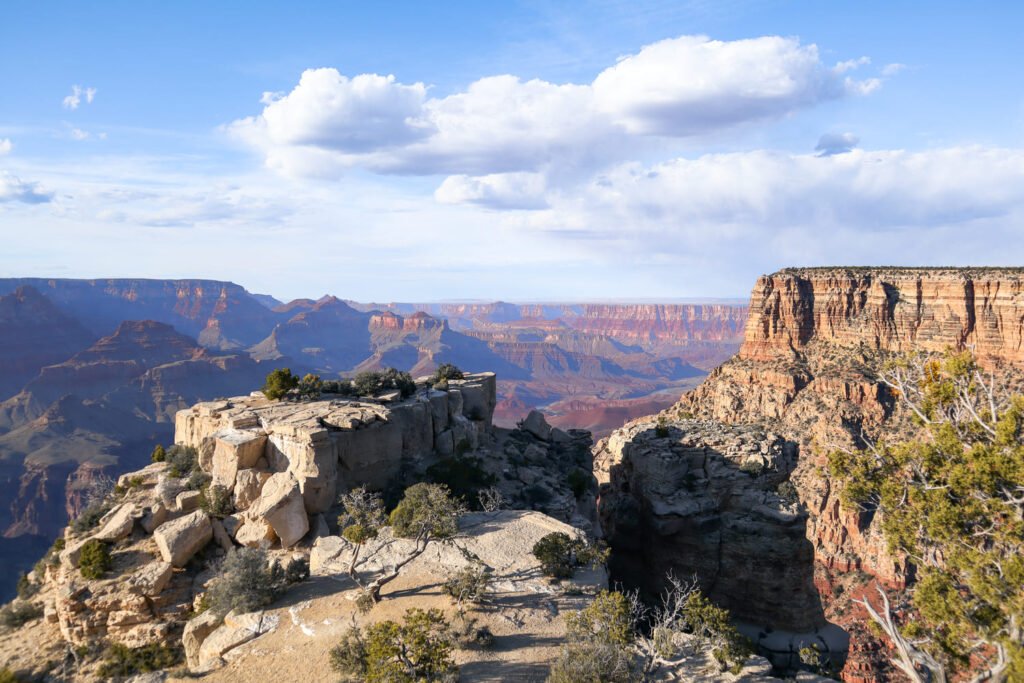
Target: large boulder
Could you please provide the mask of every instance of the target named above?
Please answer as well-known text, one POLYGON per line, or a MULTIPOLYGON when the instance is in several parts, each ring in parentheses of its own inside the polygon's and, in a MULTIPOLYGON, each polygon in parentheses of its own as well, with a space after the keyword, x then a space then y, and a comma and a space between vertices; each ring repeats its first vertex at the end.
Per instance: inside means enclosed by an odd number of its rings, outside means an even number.
POLYGON ((259 636, 274 630, 279 624, 279 616, 260 612, 241 614, 230 613, 224 617, 224 623, 206 637, 199 648, 197 671, 209 671, 222 665, 224 655, 233 649, 259 636))
POLYGON ((212 632, 217 629, 221 622, 220 617, 211 611, 205 611, 190 619, 185 626, 182 638, 182 643, 185 653, 187 663, 190 669, 198 669, 200 662, 200 649, 203 643, 212 632))
POLYGON ((144 596, 152 597, 158 595, 169 583, 173 574, 173 568, 171 562, 155 561, 145 565, 129 577, 127 583, 130 590, 144 596))
POLYGON ((548 441, 551 436, 552 428, 548 424, 543 414, 536 410, 532 410, 523 421, 521 427, 524 431, 543 441, 548 441))
POLYGON ((93 534, 93 538, 107 542, 116 542, 130 535, 134 527, 135 515, 134 505, 126 504, 116 508, 102 519, 99 531, 93 534))
POLYGON ((282 547, 290 547, 303 538, 309 530, 309 523, 302 495, 297 480, 288 472, 281 472, 271 476, 264 485, 259 500, 248 510, 248 517, 253 520, 262 520, 269 524, 281 542, 282 547))
POLYGON ((259 497, 263 485, 270 474, 250 468, 251 469, 242 469, 237 472, 234 489, 234 505, 237 510, 244 510, 251 506, 259 497))
POLYGON ((213 435, 214 445, 212 460, 212 471, 213 483, 230 490, 234 489, 237 472, 241 469, 252 468, 263 454, 267 439, 266 434, 251 430, 241 430, 229 428, 220 431, 213 435))
POLYGON ((201 549, 212 539, 213 532, 209 517, 205 512, 198 510, 188 515, 165 523, 156 529, 153 536, 164 560, 176 567, 182 567, 201 549))

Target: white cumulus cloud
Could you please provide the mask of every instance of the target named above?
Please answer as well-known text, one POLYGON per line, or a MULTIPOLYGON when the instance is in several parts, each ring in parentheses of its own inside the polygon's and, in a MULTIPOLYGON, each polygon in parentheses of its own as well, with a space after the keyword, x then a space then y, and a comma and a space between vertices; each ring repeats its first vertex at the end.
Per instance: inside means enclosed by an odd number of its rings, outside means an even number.
POLYGON ((72 86, 71 93, 63 99, 62 106, 67 109, 72 110, 78 109, 84 96, 84 98, 87 104, 91 104, 96 96, 97 92, 96 88, 88 87, 84 88, 76 84, 72 86))
POLYGON ((856 80, 848 73, 867 62, 860 60, 831 67, 823 63, 816 47, 791 38, 770 37, 733 41, 714 41, 702 36, 685 36, 648 45, 616 62, 587 84, 559 84, 537 79, 525 81, 511 74, 481 77, 459 93, 431 98, 424 83, 401 84, 392 76, 365 74, 350 78, 331 68, 304 71, 297 86, 288 94, 264 93, 262 113, 228 124, 227 131, 263 152, 268 166, 296 175, 332 175, 354 166, 380 173, 474 176, 542 171, 552 176, 577 176, 657 144, 658 138, 679 138, 713 133, 740 124, 776 117, 829 100, 872 91, 881 82, 876 79, 856 80))
POLYGON ((13 150, 13 144, 11 140, 7 138, 0 138, 0 157, 8 154, 13 150))

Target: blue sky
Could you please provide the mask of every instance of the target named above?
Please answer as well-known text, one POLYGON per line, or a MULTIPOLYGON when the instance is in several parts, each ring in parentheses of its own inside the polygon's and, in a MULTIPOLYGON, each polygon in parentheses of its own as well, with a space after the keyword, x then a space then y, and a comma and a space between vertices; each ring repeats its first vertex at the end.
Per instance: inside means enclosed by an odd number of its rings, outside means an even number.
POLYGON ((1024 260, 1024 80, 1020 76, 1024 11, 1019 3, 722 2, 456 3, 302 3, 299 8, 259 3, 6 3, 0 12, 0 227, 4 240, 0 275, 194 277, 226 279, 285 298, 330 293, 363 300, 509 299, 532 300, 744 296, 758 274, 786 266, 840 263, 1021 265, 1024 260))

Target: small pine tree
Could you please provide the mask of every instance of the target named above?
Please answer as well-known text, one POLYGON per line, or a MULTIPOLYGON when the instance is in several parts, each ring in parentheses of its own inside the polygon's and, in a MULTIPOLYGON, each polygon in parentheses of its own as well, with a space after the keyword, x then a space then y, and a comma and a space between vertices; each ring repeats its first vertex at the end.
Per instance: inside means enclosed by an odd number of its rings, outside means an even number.
POLYGON ((271 400, 278 400, 284 396, 290 391, 298 387, 300 381, 298 377, 292 374, 290 368, 281 368, 273 371, 267 375, 262 391, 267 398, 271 400))
POLYGON ((165 462, 166 458, 166 452, 163 446, 158 443, 153 450, 151 456, 151 462, 156 463, 165 462))

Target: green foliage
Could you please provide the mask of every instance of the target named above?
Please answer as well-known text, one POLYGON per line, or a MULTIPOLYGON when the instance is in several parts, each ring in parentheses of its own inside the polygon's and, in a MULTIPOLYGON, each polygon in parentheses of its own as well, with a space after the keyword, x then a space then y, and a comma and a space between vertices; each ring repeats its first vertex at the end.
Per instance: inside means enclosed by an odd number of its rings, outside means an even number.
POLYGON ((547 576, 555 578, 569 578, 574 575, 577 567, 584 565, 598 566, 607 561, 609 551, 605 548, 588 543, 585 538, 579 537, 574 538, 562 532, 552 532, 538 540, 531 551, 541 564, 542 572, 547 576))
POLYGON ((154 448, 151 454, 151 462, 154 463, 165 462, 166 458, 166 451, 162 445, 157 444, 154 448))
POLYGON ((18 628, 27 623, 41 617, 43 613, 42 607, 36 604, 27 601, 19 600, 15 600, 0 608, 0 627, 7 629, 11 629, 18 628))
POLYGON ((266 397, 271 400, 279 400, 292 390, 299 386, 300 380, 298 376, 292 374, 290 368, 281 368, 273 371, 266 376, 265 382, 261 390, 266 397))
POLYGON ((253 612, 270 604, 283 592, 286 583, 284 572, 278 564, 270 564, 265 550, 252 548, 238 548, 229 552, 221 564, 217 576, 211 584, 206 594, 208 609, 221 616, 233 610, 240 612, 253 612))
POLYGON ((178 444, 174 444, 166 453, 166 461, 169 465, 168 470, 168 474, 173 477, 178 478, 186 477, 198 469, 198 454, 195 448, 185 446, 178 444))
POLYGON ((82 548, 79 561, 79 569, 82 577, 94 580, 102 578, 105 573, 112 568, 112 560, 108 543, 95 539, 86 542, 82 548))
POLYGON ((215 517, 222 518, 232 514, 234 508, 231 499, 231 494, 229 490, 221 485, 211 484, 200 489, 199 508, 215 517))
POLYGON ((209 485, 213 478, 208 474, 197 468, 189 474, 186 482, 186 486, 188 490, 201 492, 209 485))
POLYGON ((619 592, 602 590, 590 605, 579 612, 567 614, 565 618, 568 636, 575 640, 599 641, 610 644, 626 646, 634 641, 633 626, 633 616, 626 596, 619 592))
POLYGON ((59 555, 65 548, 66 542, 64 537, 58 537, 53 544, 34 566, 33 571, 37 580, 42 580, 45 573, 46 566, 55 566, 59 564, 59 555))
POLYGON ((0 671, 0 683, 19 683, 19 679, 13 671, 7 667, 3 667, 0 671))
POLYGON ((338 519, 338 525, 342 530, 341 535, 356 546, 350 562, 349 574, 355 577, 355 569, 361 545, 377 537, 380 529, 386 522, 385 506, 382 497, 379 493, 369 491, 364 487, 359 487, 341 495, 339 501, 342 507, 342 513, 338 519))
POLYGON ((318 375, 307 373, 299 382, 297 386, 298 392, 300 397, 308 399, 316 399, 320 397, 324 387, 324 383, 318 375))
POLYGON ((474 563, 455 572, 443 583, 442 590, 454 600, 460 606, 467 602, 477 604, 485 603, 492 578, 489 568, 481 564, 474 563))
POLYGON ((764 466, 762 463, 752 460, 744 461, 739 469, 743 472, 755 478, 760 476, 764 470, 764 466))
POLYGON ((73 531, 80 534, 88 531, 94 528, 98 525, 100 519, 106 515, 112 508, 111 502, 106 500, 101 500, 90 503, 86 506, 70 525, 73 531))
POLYGON ((460 380, 464 379, 464 372, 452 363, 442 363, 435 371, 428 381, 428 386, 440 388, 447 388, 448 380, 460 380))
POLYGON ((104 660, 97 673, 102 680, 109 680, 116 677, 126 677, 141 673, 157 671, 173 667, 182 660, 181 649, 169 647, 163 643, 151 643, 142 647, 130 648, 120 643, 116 643, 111 645, 105 654, 104 660))
POLYGON ((578 499, 591 488, 593 476, 581 468, 575 468, 567 475, 567 482, 575 497, 578 499))
POLYGON ((390 513, 389 522, 396 536, 421 539, 439 539, 450 538, 458 531, 458 517, 463 511, 462 506, 453 499, 446 485, 421 482, 407 488, 399 505, 390 513))
POLYGON ((700 591, 693 591, 687 598, 683 606, 682 615, 688 629, 696 636, 713 647, 713 656, 725 667, 737 671, 752 653, 752 648, 748 640, 737 631, 731 622, 729 612, 712 604, 700 591))
POLYGON ((562 647, 558 658, 552 666, 546 683, 632 683, 642 680, 641 676, 634 671, 634 656, 629 648, 618 645, 592 641, 570 643, 562 647))
POLYGON ((479 491, 494 484, 497 478, 483 469, 482 460, 477 457, 461 455, 445 458, 430 466, 426 471, 427 478, 431 482, 446 485, 453 495, 465 501, 477 502, 479 491))
POLYGON ((290 584, 299 583, 306 580, 310 577, 310 568, 308 559, 303 557, 296 558, 289 562, 285 567, 285 583, 290 584))
POLYGON ((666 416, 659 416, 657 422, 655 429, 655 434, 657 438, 666 438, 670 436, 670 431, 668 426, 666 416))
POLYGON ((384 391, 398 390, 403 398, 410 396, 416 391, 416 384, 409 373, 400 371, 394 368, 388 368, 382 371, 366 371, 358 373, 352 381, 353 389, 358 396, 374 396, 384 391))
POLYGON ((911 601, 919 616, 903 630, 946 668, 983 671, 997 664, 989 657, 1002 650, 1009 679, 1024 678, 1024 553, 1024 396, 1002 397, 977 369, 969 353, 948 353, 943 360, 904 361, 887 368, 892 383, 924 429, 920 439, 893 444, 882 443, 862 451, 831 453, 828 470, 841 484, 841 498, 845 506, 880 511, 880 525, 892 552, 906 553, 919 568, 918 581, 910 587, 911 601))
POLYGON ((333 394, 344 396, 350 396, 354 394, 354 389, 351 380, 345 379, 341 380, 326 380, 322 382, 322 393, 333 394))
POLYGON ((457 672, 452 655, 453 645, 448 623, 438 609, 423 610, 414 608, 406 611, 400 624, 390 620, 372 624, 364 631, 354 626, 343 635, 341 643, 330 651, 331 667, 347 681, 365 681, 369 683, 418 683, 422 681, 457 680, 457 672))

